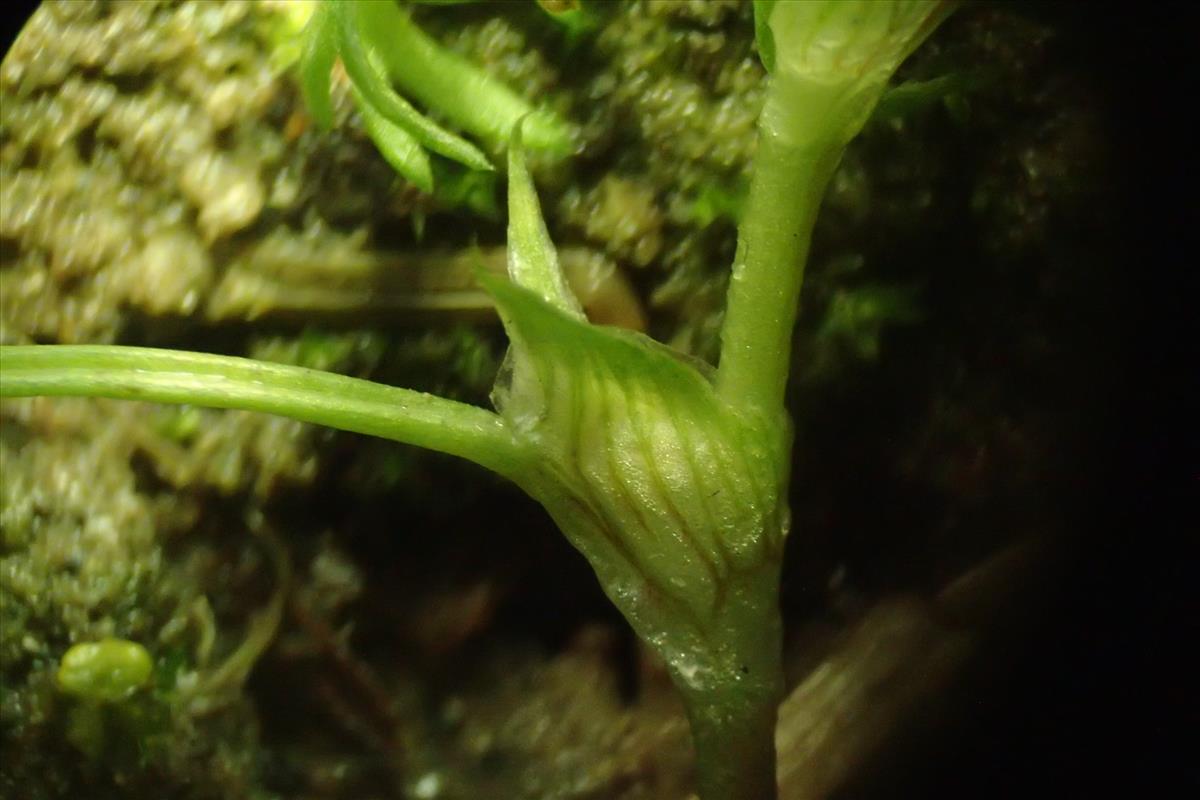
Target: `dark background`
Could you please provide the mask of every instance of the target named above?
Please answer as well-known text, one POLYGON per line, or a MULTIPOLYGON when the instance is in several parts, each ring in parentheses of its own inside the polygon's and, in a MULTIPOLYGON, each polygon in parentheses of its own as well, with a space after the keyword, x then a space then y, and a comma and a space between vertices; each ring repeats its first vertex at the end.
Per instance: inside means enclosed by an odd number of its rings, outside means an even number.
POLYGON ((1080 397, 1081 409, 1097 409, 1108 430, 1095 453, 1101 462, 1079 494, 1075 557, 1017 648, 992 647, 965 688, 956 721, 911 746, 910 758, 894 758, 845 797, 1187 797, 1200 788, 1200 764, 1195 755, 1198 697, 1195 662, 1185 657, 1197 632, 1197 610, 1194 542, 1199 531, 1200 464, 1197 429, 1196 227, 1199 222, 1194 127, 1184 121, 1197 95, 1196 41, 1184 4, 1144 4, 1108 7, 1081 3, 1027 4, 1020 10, 1057 28, 1082 68, 1099 77, 1106 122, 1116 144, 1117 170, 1112 192, 1119 209, 1118 252, 1113 254, 1117 300, 1116 331, 1097 331, 1097 342, 1111 342, 1112 397, 1080 397))

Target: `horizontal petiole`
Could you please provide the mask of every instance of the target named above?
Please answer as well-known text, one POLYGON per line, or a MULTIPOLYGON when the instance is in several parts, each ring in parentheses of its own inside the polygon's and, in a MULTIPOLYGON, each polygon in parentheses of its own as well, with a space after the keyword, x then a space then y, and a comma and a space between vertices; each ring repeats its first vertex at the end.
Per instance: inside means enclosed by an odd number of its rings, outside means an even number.
POLYGON ((55 396, 88 396, 258 411, 353 432, 377 436, 466 458, 502 475, 511 476, 525 462, 525 449, 498 415, 487 410, 432 395, 320 371, 241 358, 161 349, 103 345, 33 345, 0 347, 0 397, 55 396))

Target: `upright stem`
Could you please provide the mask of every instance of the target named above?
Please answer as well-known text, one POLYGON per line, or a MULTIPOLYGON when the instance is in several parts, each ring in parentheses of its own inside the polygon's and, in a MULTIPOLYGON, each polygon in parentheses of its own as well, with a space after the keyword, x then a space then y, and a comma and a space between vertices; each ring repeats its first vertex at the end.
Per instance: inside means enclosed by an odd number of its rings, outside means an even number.
MULTIPOLYGON (((822 136, 795 136, 797 107, 786 80, 773 79, 760 122, 759 140, 750 190, 741 225, 722 332, 723 342, 716 383, 718 394, 731 406, 771 414, 781 407, 789 370, 792 333, 812 232, 824 191, 843 150, 839 141, 822 136)), ((814 127, 811 121, 800 129, 810 133, 814 127)))
POLYGON ((781 699, 778 695, 765 696, 754 702, 749 702, 746 697, 714 692, 689 703, 689 719, 696 756, 697 782, 700 797, 706 800, 773 800, 777 797, 775 735, 778 705, 781 699))
POLYGON ((774 800, 777 794, 775 735, 777 711, 784 689, 781 652, 782 622, 778 605, 779 563, 770 561, 744 573, 730 575, 724 599, 692 659, 670 664, 672 675, 685 700, 696 754, 696 783, 702 800, 774 800))
POLYGON ((755 2, 757 37, 772 75, 759 125, 758 151, 729 292, 717 386, 720 396, 733 407, 773 415, 780 409, 788 373, 791 339, 805 262, 820 201, 845 145, 864 127, 891 73, 952 9, 953 3, 936 0, 838 0, 781 2, 755 2))

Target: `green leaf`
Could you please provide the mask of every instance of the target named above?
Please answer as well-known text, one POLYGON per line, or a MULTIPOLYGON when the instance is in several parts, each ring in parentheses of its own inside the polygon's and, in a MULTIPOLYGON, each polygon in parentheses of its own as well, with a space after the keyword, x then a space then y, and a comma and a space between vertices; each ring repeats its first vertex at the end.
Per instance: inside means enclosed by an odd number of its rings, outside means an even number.
POLYGON ((521 121, 514 126, 508 156, 509 185, 508 272, 515 283, 532 291, 547 302, 577 319, 584 319, 583 311, 564 279, 555 249, 542 216, 538 199, 525 160, 522 141, 521 121))
POLYGON ((562 154, 569 153, 574 145, 572 127, 548 109, 537 108, 507 85, 472 62, 449 50, 415 24, 408 13, 391 2, 372 2, 359 5, 361 31, 379 57, 389 77, 405 95, 431 109, 436 109, 441 117, 489 144, 500 147, 507 143, 515 125, 523 119, 526 145, 533 149, 562 154))
POLYGON ((775 44, 769 21, 776 0, 754 0, 753 5, 756 41, 761 61, 768 72, 773 72, 775 67, 775 44))
POLYGON ((368 134, 386 161, 402 176, 426 193, 432 193, 435 185, 429 156, 413 136, 378 112, 371 104, 364 99, 360 91, 355 86, 353 93, 368 134))
POLYGON ((489 170, 494 169, 485 155, 477 147, 461 137, 450 132, 418 112, 412 105, 392 89, 382 71, 374 64, 363 41, 363 35, 359 26, 358 2, 345 0, 337 4, 337 29, 339 48, 345 68, 355 86, 362 94, 365 104, 370 104, 378 114, 405 130, 427 148, 474 169, 489 170))
POLYGON ((316 8, 304 30, 304 44, 299 66, 301 89, 306 104, 313 118, 321 129, 326 130, 332 127, 333 113, 330 95, 330 74, 336 55, 335 25, 328 3, 321 3, 316 8))

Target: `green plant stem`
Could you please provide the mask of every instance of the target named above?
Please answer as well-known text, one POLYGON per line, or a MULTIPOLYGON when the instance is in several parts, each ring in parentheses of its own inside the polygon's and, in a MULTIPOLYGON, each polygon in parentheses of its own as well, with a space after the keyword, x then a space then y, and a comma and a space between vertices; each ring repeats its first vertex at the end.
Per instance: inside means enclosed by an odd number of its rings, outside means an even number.
POLYGON ((146 348, 100 345, 0 346, 0 397, 49 396, 85 396, 184 404, 265 412, 352 432, 373 435, 462 457, 507 476, 522 468, 528 456, 498 415, 485 410, 432 395, 300 367, 259 362, 241 358, 146 348))
POLYGON ((788 84, 773 77, 760 123, 758 149, 735 257, 722 332, 722 348, 716 383, 719 396, 733 407, 771 415, 781 408, 789 372, 792 334, 812 231, 824 193, 842 152, 840 141, 822 136, 793 137, 794 118, 804 113, 790 93, 788 84))
POLYGON ((759 702, 749 702, 744 694, 711 692, 707 697, 689 703, 689 720, 696 757, 696 782, 700 797, 706 800, 742 800, 749 797, 758 800, 773 800, 777 797, 775 733, 777 722, 777 708, 781 698, 777 695, 764 696, 759 702))
POLYGON ((696 754, 696 784, 703 800, 773 800, 777 795, 775 733, 778 708, 784 693, 781 650, 782 622, 778 604, 780 562, 772 560, 744 573, 729 576, 725 597, 698 656, 702 659, 691 663, 707 665, 708 673, 703 680, 672 665, 673 677, 685 700, 696 754))

